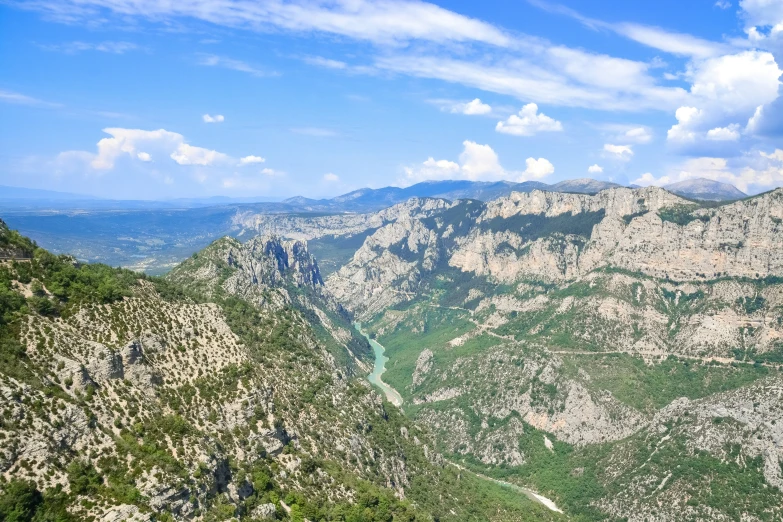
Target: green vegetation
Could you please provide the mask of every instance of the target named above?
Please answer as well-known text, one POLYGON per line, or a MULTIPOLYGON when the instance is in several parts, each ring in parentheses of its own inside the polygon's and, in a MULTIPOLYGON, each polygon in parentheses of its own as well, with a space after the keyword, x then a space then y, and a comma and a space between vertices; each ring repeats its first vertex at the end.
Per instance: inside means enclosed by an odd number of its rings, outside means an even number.
MULTIPOLYGON (((474 325, 468 320, 469 312, 433 306, 412 304, 417 313, 406 315, 407 319, 397 325, 393 330, 384 332, 377 340, 386 348, 385 354, 390 360, 387 364, 382 380, 399 391, 407 403, 411 398, 409 389, 418 356, 425 347, 439 353, 447 349, 447 342, 473 329, 474 325)), ((368 332, 372 337, 377 330, 379 324, 373 324, 368 326, 368 332)))
POLYGON ((681 226, 685 226, 693 221, 699 220, 705 223, 709 221, 709 216, 701 215, 694 215, 694 211, 703 207, 699 204, 694 204, 692 205, 679 205, 667 208, 661 209, 658 213, 662 220, 674 223, 681 226))
POLYGON ((637 217, 640 217, 648 213, 650 211, 644 210, 638 212, 623 216, 623 219, 626 224, 626 225, 630 224, 633 219, 637 217))
POLYGON ((525 455, 526 461, 524 465, 515 467, 508 466, 490 467, 484 465, 474 458, 451 455, 452 460, 462 460, 474 471, 488 475, 496 479, 529 487, 552 499, 569 514, 569 519, 580 522, 613 520, 590 504, 605 496, 606 488, 602 485, 600 461, 610 455, 610 445, 594 445, 580 449, 557 440, 525 423, 524 428, 525 433, 519 439, 519 449, 525 455), (548 437, 553 445, 552 451, 546 447, 544 437, 548 437))
POLYGON ((307 242, 309 251, 315 256, 318 261, 319 267, 324 278, 338 270, 350 260, 354 254, 363 244, 366 238, 375 232, 378 228, 371 228, 359 233, 347 236, 327 236, 315 239, 312 239, 307 242))
POLYGON ((18 231, 9 229, 4 221, 0 218, 0 259, 8 257, 13 258, 17 257, 28 258, 32 256, 33 252, 37 249, 37 245, 33 241, 26 237, 21 235, 18 231))
POLYGON ((13 480, 0 486, 0 521, 5 522, 76 522, 76 518, 67 511, 68 497, 59 489, 51 489, 41 493, 33 482, 17 480, 13 480))
POLYGON ((762 297, 758 295, 752 298, 748 297, 741 297, 737 299, 737 304, 746 314, 751 315, 758 311, 763 310, 767 301, 762 297))
POLYGON ((667 405, 677 398, 684 397, 694 400, 714 394, 739 388, 769 375, 770 371, 765 367, 745 364, 727 365, 716 363, 703 363, 696 361, 671 357, 660 363, 649 365, 640 358, 625 354, 610 354, 606 355, 584 355, 565 357, 564 360, 570 376, 576 377, 580 368, 590 376, 590 381, 586 384, 593 390, 608 390, 619 400, 641 411, 651 413, 667 405))
POLYGON ((576 235, 589 238, 595 225, 605 218, 605 210, 593 212, 584 212, 576 214, 570 213, 549 217, 543 214, 531 214, 527 215, 519 214, 506 218, 498 217, 480 224, 482 229, 494 232, 512 231, 520 235, 524 241, 534 241, 538 239, 556 234, 571 235, 576 235))

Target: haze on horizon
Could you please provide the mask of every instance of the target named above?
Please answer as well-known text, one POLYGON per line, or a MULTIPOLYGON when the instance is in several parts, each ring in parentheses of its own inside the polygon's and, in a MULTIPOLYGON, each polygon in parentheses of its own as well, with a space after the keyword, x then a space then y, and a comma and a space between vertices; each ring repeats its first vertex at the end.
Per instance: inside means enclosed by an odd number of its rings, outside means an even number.
POLYGON ((330 197, 361 187, 406 186, 425 180, 540 181, 547 183, 586 177, 623 184, 660 185, 701 177, 728 183, 751 195, 783 184, 783 69, 783 2, 768 0, 661 0, 654 9, 616 0, 596 2, 529 0, 525 2, 423 2, 398 0, 280 1, 196 0, 177 3, 106 0, 11 1, 0 4, 0 107, 0 185, 70 192, 114 199, 200 198, 213 196, 282 198, 291 196, 330 197))

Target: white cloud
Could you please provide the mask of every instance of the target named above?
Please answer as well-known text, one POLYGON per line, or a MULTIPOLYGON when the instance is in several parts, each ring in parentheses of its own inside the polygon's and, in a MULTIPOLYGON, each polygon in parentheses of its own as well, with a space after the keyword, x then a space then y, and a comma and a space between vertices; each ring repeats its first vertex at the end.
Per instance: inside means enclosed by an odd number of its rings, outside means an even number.
POLYGON ((463 144, 463 150, 459 157, 459 163, 447 160, 436 160, 432 157, 416 167, 408 167, 404 169, 405 177, 399 181, 401 185, 407 185, 427 180, 441 180, 464 179, 475 181, 520 180, 539 179, 554 172, 554 167, 546 158, 527 158, 526 163, 526 169, 522 171, 513 171, 507 170, 501 165, 497 153, 489 146, 466 140, 463 144))
POLYGON ((681 164, 670 169, 666 175, 656 177, 649 173, 632 182, 641 185, 665 185, 689 179, 704 178, 732 184, 746 193, 768 190, 783 185, 783 150, 777 149, 771 153, 759 151, 749 154, 739 159, 732 166, 726 158, 716 157, 700 157, 687 159, 681 164))
POLYGON ((431 180, 441 180, 460 179, 464 178, 461 166, 457 163, 447 160, 436 160, 430 157, 417 167, 404 167, 405 179, 401 180, 403 185, 408 185, 422 181, 431 180))
POLYGON ((736 121, 747 121, 746 132, 750 134, 758 133, 770 126, 769 119, 765 122, 766 117, 774 113, 774 104, 778 98, 782 72, 771 53, 756 51, 746 51, 740 53, 722 56, 690 64, 684 76, 691 82, 691 105, 680 107, 675 114, 677 122, 668 132, 668 140, 678 146, 681 152, 703 154, 705 142, 720 140, 738 142, 741 138, 736 121))
POLYGON ((100 139, 97 145, 98 151, 91 162, 91 166, 97 170, 110 170, 114 168, 116 160, 121 156, 126 155, 137 157, 139 146, 152 147, 167 149, 175 152, 179 145, 184 143, 184 137, 180 134, 163 129, 148 131, 139 129, 107 128, 102 130, 112 137, 100 139))
POLYGON ((636 143, 641 144, 649 143, 652 139, 652 135, 649 129, 645 127, 635 127, 625 132, 622 137, 626 140, 632 142, 636 143))
POLYGON ((93 169, 100 171, 113 170, 118 159, 124 156, 143 162, 151 162, 154 152, 158 157, 168 156, 177 164, 185 166, 223 166, 261 162, 264 159, 256 156, 247 156, 238 162, 225 153, 188 144, 182 134, 161 129, 152 131, 139 129, 107 128, 102 130, 110 136, 100 140, 97 145, 97 153, 93 154, 85 151, 67 151, 60 154, 59 159, 80 158, 93 169))
POLYGON ((602 123, 600 124, 595 124, 594 127, 606 133, 607 141, 623 143, 638 144, 646 144, 653 140, 653 131, 647 126, 642 124, 614 123, 602 123))
POLYGON ((760 152, 760 155, 764 158, 775 161, 779 163, 783 164, 783 150, 777 148, 774 152, 770 153, 760 152))
POLYGON ((595 174, 602 173, 604 169, 599 165, 595 164, 587 168, 589 174, 595 174))
POLYGON ((500 179, 505 175, 505 171, 499 162, 499 159, 495 151, 488 145, 483 145, 470 141, 463 142, 464 149, 459 158, 461 163, 461 169, 467 179, 474 180, 494 178, 500 179))
POLYGON ((490 105, 483 103, 478 97, 470 102, 453 104, 450 108, 450 112, 468 115, 484 115, 492 112, 492 108, 490 105))
POLYGON ((180 143, 175 151, 171 153, 170 157, 176 162, 181 165, 192 165, 209 166, 221 163, 227 163, 232 160, 228 155, 212 150, 200 147, 193 146, 186 143, 180 143))
POLYGON ((220 123, 225 121, 225 119, 223 115, 218 114, 214 116, 213 116, 209 114, 205 114, 201 117, 205 123, 220 123))
POLYGON ((780 85, 779 79, 782 73, 772 54, 767 52, 753 51, 746 51, 741 53, 713 58, 692 66, 686 75, 692 83, 691 92, 694 97, 719 106, 732 112, 753 112, 759 106, 773 101, 777 98, 780 85))
POLYGON ((693 129, 701 116, 703 112, 699 109, 694 107, 679 107, 675 113, 675 117, 678 122, 670 128, 667 134, 668 141, 680 142, 693 141, 696 137, 696 133, 693 129))
POLYGON ((712 129, 707 132, 707 139, 714 141, 735 141, 740 140, 739 125, 733 124, 727 127, 719 127, 712 129))
POLYGON ((727 0, 718 0, 715 2, 715 6, 721 9, 728 9, 733 5, 727 0))
POLYGON ((555 172, 555 169, 551 162, 544 158, 535 159, 529 157, 526 161, 526 168, 519 180, 539 179, 543 178, 555 172))
POLYGON ((633 157, 634 153, 631 145, 625 145, 605 144, 603 148, 604 154, 605 156, 610 158, 615 159, 622 161, 629 161, 633 157))
POLYGON ((265 168, 261 170, 261 174, 271 177, 277 177, 284 176, 287 174, 283 171, 277 170, 269 168, 265 168))
POLYGON ((754 134, 767 124, 761 124, 766 108, 772 108, 772 104, 777 99, 780 86, 779 78, 782 73, 770 52, 747 51, 741 53, 714 58, 691 64, 685 74, 686 78, 692 82, 691 93, 692 105, 680 107, 675 114, 678 123, 672 126, 668 133, 668 140, 678 146, 683 153, 703 154, 705 142, 720 140, 727 141, 737 141, 741 138, 736 121, 747 121, 746 132, 754 134))
POLYGON ((248 165, 253 164, 263 163, 267 160, 261 156, 250 155, 240 158, 239 163, 240 166, 248 165))
POLYGON ((776 0, 741 0, 740 4, 745 22, 745 28, 749 41, 755 45, 775 52, 779 61, 783 61, 783 3, 776 0))
POLYGON ((518 115, 512 115, 504 122, 497 122, 496 131, 517 136, 531 136, 541 132, 555 132, 563 130, 562 123, 542 113, 538 113, 538 106, 534 103, 529 103, 522 108, 518 115))
POLYGON ((339 176, 333 173, 326 173, 328 174, 324 174, 323 179, 328 182, 337 182, 340 180, 339 176))

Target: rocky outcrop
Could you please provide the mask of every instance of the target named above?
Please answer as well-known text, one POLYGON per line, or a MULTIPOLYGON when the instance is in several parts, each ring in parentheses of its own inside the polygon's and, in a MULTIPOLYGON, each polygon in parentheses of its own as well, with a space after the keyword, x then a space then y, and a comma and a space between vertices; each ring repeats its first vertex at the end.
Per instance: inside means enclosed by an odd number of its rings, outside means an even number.
POLYGON ((274 520, 276 517, 276 509, 275 505, 271 503, 262 504, 254 508, 251 514, 252 518, 263 520, 274 520))
POLYGON ((168 275, 169 279, 197 293, 210 296, 216 293, 232 295, 248 301, 261 308, 272 310, 287 306, 293 307, 310 316, 314 324, 323 327, 334 342, 328 345, 336 348, 332 354, 339 359, 347 359, 351 371, 363 371, 372 355, 369 345, 351 328, 345 328, 350 322, 350 315, 339 301, 326 291, 317 260, 309 251, 305 241, 285 239, 275 236, 259 236, 243 243, 233 238, 222 238, 179 266, 168 275))

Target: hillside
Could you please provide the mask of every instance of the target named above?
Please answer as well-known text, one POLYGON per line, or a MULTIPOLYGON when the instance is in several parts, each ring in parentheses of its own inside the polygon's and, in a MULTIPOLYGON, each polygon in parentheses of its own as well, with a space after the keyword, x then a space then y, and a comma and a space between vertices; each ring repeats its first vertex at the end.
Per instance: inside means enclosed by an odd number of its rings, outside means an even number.
POLYGON ((702 204, 654 187, 642 189, 613 188, 594 194, 519 191, 490 202, 418 198, 373 213, 338 215, 237 215, 233 225, 258 234, 244 242, 226 236, 190 257, 161 280, 54 256, 3 226, 0 241, 11 254, 3 265, 3 361, 0 389, 8 401, 0 444, 6 499, 22 490, 43 492, 37 509, 107 520, 152 520, 160 510, 181 521, 273 516, 293 520, 558 520, 559 514, 527 499, 529 488, 552 499, 570 521, 778 520, 783 514, 783 407, 783 189, 724 205, 702 204), (385 401, 364 379, 373 366, 373 352, 351 323, 355 320, 386 350, 384 381, 400 394, 401 409, 385 401))
POLYGON ((634 189, 617 188, 590 195, 544 192, 518 193, 490 202, 419 199, 374 215, 353 216, 344 236, 334 218, 298 218, 277 223, 279 232, 322 243, 325 254, 341 251, 342 267, 326 276, 326 287, 385 348, 388 359, 383 379, 402 395, 405 414, 430 428, 446 457, 487 475, 532 487, 557 501, 574 520, 765 520, 781 516, 783 486, 779 396, 783 387, 783 284, 780 246, 783 242, 783 190, 725 205, 699 205, 658 188, 634 189), (360 245, 349 259, 348 244, 360 245))
MULTIPOLYGON (((243 246, 230 239, 218 241, 180 267, 165 281, 99 265, 82 265, 36 248, 32 260, 9 260, 0 265, 0 393, 3 397, 3 420, 0 430, 0 515, 5 520, 227 520, 233 518, 299 520, 552 520, 556 515, 523 497, 445 464, 427 433, 405 418, 356 375, 369 356, 366 342, 355 336, 344 311, 322 294, 317 264, 302 245, 270 237, 243 246)), ((18 237, 2 226, 2 241, 15 242, 18 237)))

